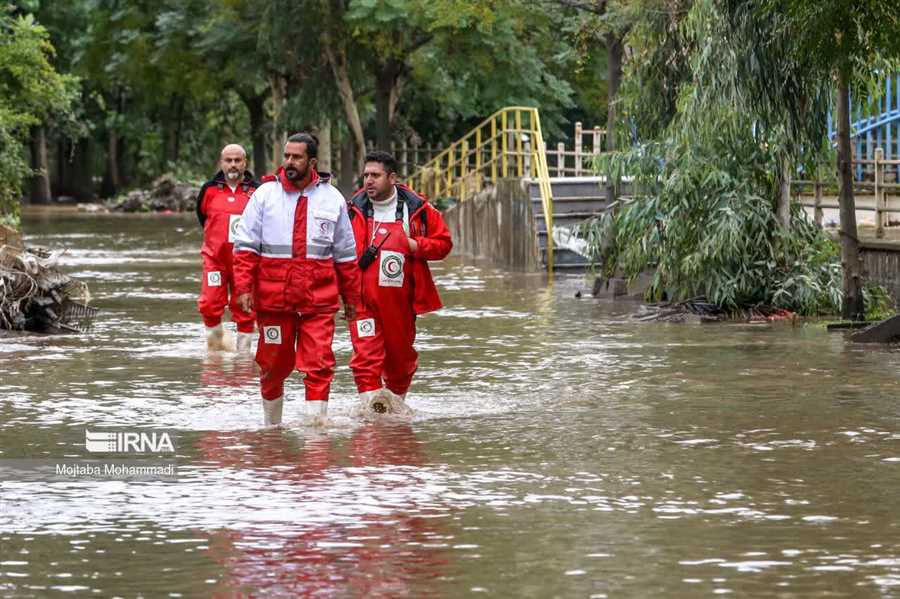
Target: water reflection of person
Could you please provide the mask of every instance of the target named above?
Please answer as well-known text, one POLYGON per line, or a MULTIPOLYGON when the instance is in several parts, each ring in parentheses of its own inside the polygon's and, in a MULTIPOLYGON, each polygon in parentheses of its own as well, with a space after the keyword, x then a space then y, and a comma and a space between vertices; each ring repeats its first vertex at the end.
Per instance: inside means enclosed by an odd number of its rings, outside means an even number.
POLYGON ((301 438, 274 431, 231 433, 210 433, 199 442, 205 457, 223 466, 253 470, 283 486, 285 494, 300 494, 304 501, 315 502, 343 495, 341 485, 351 494, 363 484, 377 488, 371 498, 390 499, 356 518, 353 514, 363 512, 355 505, 332 505, 326 522, 298 514, 298 523, 216 531, 210 542, 210 555, 226 568, 226 574, 211 594, 215 596, 306 596, 331 595, 365 597, 427 596, 435 594, 431 586, 439 578, 446 562, 439 549, 427 546, 436 536, 433 501, 420 506, 415 495, 404 490, 418 482, 402 474, 385 477, 385 466, 423 466, 422 447, 410 426, 369 423, 355 430, 348 442, 340 443, 324 435, 301 438), (339 512, 342 522, 334 521, 339 512))
POLYGON ((259 372, 258 367, 255 362, 251 359, 240 356, 236 359, 226 359, 226 355, 216 352, 208 355, 203 362, 200 377, 201 384, 211 396, 219 396, 222 387, 231 388, 236 388, 255 383, 259 372))

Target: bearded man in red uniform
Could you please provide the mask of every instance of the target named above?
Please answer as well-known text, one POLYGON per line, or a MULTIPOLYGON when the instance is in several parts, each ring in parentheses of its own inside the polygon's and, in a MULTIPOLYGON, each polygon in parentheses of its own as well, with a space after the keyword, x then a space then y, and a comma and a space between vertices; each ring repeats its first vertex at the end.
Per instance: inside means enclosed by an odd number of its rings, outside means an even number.
POLYGON ((362 277, 362 295, 363 309, 349 325, 354 352, 350 364, 361 400, 360 409, 364 414, 374 412, 410 415, 411 411, 405 403, 405 398, 418 364, 418 354, 414 348, 416 316, 441 308, 442 304, 427 263, 445 258, 453 248, 450 234, 440 212, 407 186, 397 184, 397 162, 390 153, 375 151, 365 157, 364 188, 351 199, 350 213, 362 277))
POLYGON ((220 170, 201 189, 197 198, 196 213, 204 230, 201 254, 203 263, 202 285, 198 308, 206 327, 208 348, 214 350, 235 349, 243 353, 249 353, 253 336, 255 316, 252 311, 245 311, 236 302, 233 272, 233 250, 234 232, 251 195, 259 185, 246 168, 246 153, 243 147, 237 144, 229 144, 222 149, 219 162, 220 170), (237 342, 223 329, 222 318, 226 305, 230 306, 231 316, 237 327, 237 342))
POLYGON ((335 326, 334 317, 340 306, 339 297, 343 300, 345 318, 354 320, 360 300, 360 280, 353 234, 344 197, 330 184, 328 175, 316 171, 318 141, 307 133, 297 133, 288 138, 284 151, 284 162, 273 180, 263 183, 250 199, 235 233, 234 256, 235 284, 239 305, 246 313, 255 308, 260 335, 255 359, 259 365, 264 424, 270 426, 281 424, 285 381, 294 369, 304 372, 306 414, 312 424, 324 424, 335 363, 332 344, 335 326))

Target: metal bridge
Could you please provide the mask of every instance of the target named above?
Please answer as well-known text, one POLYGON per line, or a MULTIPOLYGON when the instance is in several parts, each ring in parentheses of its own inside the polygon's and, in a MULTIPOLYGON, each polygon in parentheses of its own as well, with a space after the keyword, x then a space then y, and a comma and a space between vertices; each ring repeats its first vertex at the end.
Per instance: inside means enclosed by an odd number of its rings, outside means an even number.
MULTIPOLYGON (((884 160, 894 160, 900 157, 900 73, 885 78, 883 92, 875 97, 869 97, 862 101, 851 97, 851 137, 854 147, 854 158, 858 160, 874 160, 876 148, 884 148, 884 160)), ((860 180, 866 179, 868 173, 863 164, 858 164, 855 170, 855 179, 860 180)), ((829 115, 828 124, 828 138, 834 140, 837 132, 833 118, 829 115)))

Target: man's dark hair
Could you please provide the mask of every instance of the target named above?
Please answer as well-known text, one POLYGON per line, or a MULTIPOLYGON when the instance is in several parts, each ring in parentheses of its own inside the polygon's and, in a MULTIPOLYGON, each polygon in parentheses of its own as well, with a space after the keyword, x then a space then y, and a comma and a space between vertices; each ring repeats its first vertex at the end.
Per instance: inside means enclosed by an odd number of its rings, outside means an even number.
POLYGON ((365 158, 365 162, 377 162, 383 165, 387 174, 396 173, 398 170, 398 163, 394 156, 388 152, 377 150, 366 154, 365 158))
POLYGON ((302 143, 306 144, 307 152, 307 157, 310 159, 317 158, 318 140, 314 135, 304 132, 300 132, 291 135, 287 140, 288 143, 302 143))

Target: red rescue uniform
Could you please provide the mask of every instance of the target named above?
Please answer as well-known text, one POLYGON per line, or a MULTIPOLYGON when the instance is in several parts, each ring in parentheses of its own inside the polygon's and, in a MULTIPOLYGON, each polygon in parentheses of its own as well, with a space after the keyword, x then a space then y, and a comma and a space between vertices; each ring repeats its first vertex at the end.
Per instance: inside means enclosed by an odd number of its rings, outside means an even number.
POLYGON ((327 180, 314 172, 308 186, 301 190, 288 180, 280 168, 277 180, 264 183, 250 200, 235 235, 235 274, 237 294, 252 293, 260 335, 256 358, 261 370, 261 393, 264 399, 273 400, 283 396, 285 380, 295 368, 305 374, 306 401, 327 401, 335 365, 332 347, 335 314, 339 308, 339 295, 347 305, 360 306, 360 283, 355 251, 355 245, 344 198, 327 180))
POLYGON ((245 172, 243 179, 233 191, 221 170, 202 187, 197 199, 197 216, 204 229, 203 244, 201 251, 203 266, 201 294, 198 303, 198 308, 206 327, 214 327, 220 324, 226 305, 230 308, 232 318, 240 332, 251 333, 254 327, 255 314, 245 312, 237 305, 233 273, 233 239, 234 231, 251 195, 259 185, 249 172, 245 172))
POLYGON ((364 309, 349 326, 354 351, 350 364, 359 393, 380 389, 383 384, 395 394, 402 395, 407 392, 418 364, 418 354, 414 348, 416 316, 441 308, 442 304, 426 261, 444 259, 453 248, 450 234, 440 212, 408 187, 398 185, 394 221, 376 222, 371 201, 364 191, 356 193, 350 207, 357 254, 360 258, 371 245, 379 248, 374 260, 362 272, 362 298, 364 309), (408 245, 410 237, 418 243, 417 250, 413 253, 408 245))

